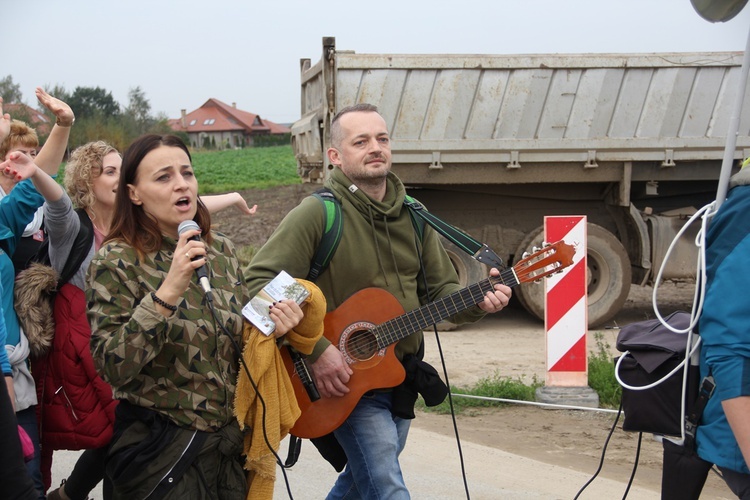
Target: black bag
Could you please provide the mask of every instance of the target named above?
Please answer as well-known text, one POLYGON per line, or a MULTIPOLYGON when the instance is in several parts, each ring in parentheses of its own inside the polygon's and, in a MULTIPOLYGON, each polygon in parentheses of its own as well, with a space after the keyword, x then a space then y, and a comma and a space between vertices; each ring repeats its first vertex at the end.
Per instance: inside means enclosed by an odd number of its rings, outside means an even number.
MULTIPOLYGON (((622 382, 632 387, 640 387, 648 385, 661 379, 681 363, 686 355, 686 335, 673 332, 660 323, 658 319, 629 324, 622 328, 618 336, 616 346, 619 351, 626 352, 619 361, 619 376, 622 382)), ((653 388, 642 390, 622 388, 622 404, 624 415, 623 430, 628 431, 645 432, 673 436, 681 436, 683 425, 681 409, 683 377, 684 373, 681 367, 673 375, 653 388)), ((698 366, 692 365, 688 367, 688 378, 686 394, 686 413, 690 411, 697 399, 700 375, 698 366)), ((664 318, 669 325, 676 329, 684 330, 690 325, 690 313, 678 311, 664 318)))

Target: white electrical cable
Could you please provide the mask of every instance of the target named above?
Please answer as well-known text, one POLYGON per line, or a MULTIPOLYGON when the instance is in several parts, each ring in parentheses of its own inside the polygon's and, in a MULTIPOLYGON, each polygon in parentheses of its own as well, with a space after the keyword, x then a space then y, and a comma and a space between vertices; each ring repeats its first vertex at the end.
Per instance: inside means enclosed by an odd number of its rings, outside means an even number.
POLYGON ((699 209, 679 231, 668 248, 656 278, 652 295, 652 303, 654 312, 661 324, 671 331, 678 334, 686 334, 686 354, 684 359, 667 374, 655 382, 642 386, 632 386, 624 382, 618 374, 622 360, 631 352, 625 351, 615 365, 615 377, 617 381, 623 388, 635 391, 647 390, 656 387, 671 377, 681 369, 683 370, 681 409, 681 439, 684 443, 685 435, 685 396, 687 389, 689 360, 699 353, 700 340, 699 336, 693 345, 693 331, 699 320, 705 296, 706 271, 705 238, 709 222, 716 212, 716 203, 715 201, 699 209), (657 302, 658 288, 661 281, 665 266, 677 242, 691 224, 701 217, 701 227, 695 239, 695 244, 698 248, 698 253, 696 279, 696 287, 690 317, 690 323, 686 329, 677 329, 668 324, 659 311, 657 302))

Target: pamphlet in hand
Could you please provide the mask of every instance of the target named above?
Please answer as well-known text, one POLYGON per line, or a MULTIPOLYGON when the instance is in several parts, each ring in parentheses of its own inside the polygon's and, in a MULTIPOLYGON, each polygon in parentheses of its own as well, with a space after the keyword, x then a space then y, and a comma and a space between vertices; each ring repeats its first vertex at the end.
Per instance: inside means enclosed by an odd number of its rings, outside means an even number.
POLYGON ((253 298, 242 309, 243 316, 267 336, 272 334, 277 327, 269 315, 270 306, 276 302, 287 299, 296 301, 300 305, 309 294, 307 289, 285 271, 282 271, 271 281, 253 298))

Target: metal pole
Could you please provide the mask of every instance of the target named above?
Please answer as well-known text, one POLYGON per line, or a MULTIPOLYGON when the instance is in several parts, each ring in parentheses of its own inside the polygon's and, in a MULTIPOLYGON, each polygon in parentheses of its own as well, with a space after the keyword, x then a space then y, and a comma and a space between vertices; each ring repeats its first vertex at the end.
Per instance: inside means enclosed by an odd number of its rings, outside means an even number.
POLYGON ((719 208, 726 198, 733 162, 740 119, 748 77, 748 73, 750 68, 750 29, 749 29, 738 86, 739 86, 734 107, 734 111, 729 123, 722 165, 716 198, 716 209, 719 208))

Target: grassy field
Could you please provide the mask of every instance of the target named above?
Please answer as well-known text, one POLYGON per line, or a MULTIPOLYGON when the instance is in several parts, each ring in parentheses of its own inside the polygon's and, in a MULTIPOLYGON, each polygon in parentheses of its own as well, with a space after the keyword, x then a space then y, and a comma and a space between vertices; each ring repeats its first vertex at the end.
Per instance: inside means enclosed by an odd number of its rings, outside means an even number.
POLYGON ((236 150, 201 152, 192 153, 193 165, 200 188, 200 194, 218 193, 256 188, 266 188, 281 185, 296 184, 302 182, 296 171, 296 163, 291 145, 259 148, 251 148, 236 150))
MULTIPOLYGON (((260 189, 283 185, 298 184, 302 182, 296 171, 296 162, 291 145, 259 148, 248 148, 240 150, 208 151, 191 152, 195 174, 199 184, 199 194, 221 193, 255 188, 260 189)), ((62 183, 64 177, 65 163, 58 170, 57 181, 62 183)))

